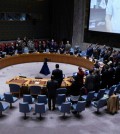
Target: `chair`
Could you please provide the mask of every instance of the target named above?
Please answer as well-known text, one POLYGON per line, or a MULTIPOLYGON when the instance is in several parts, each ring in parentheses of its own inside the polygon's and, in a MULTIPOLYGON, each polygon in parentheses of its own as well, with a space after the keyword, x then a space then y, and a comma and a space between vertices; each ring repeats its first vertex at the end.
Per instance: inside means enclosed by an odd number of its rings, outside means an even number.
POLYGON ((101 89, 97 92, 99 93, 94 93, 94 96, 96 100, 97 100, 101 99, 104 95, 105 93, 105 89, 101 89))
POLYGON ((16 102, 18 99, 17 97, 12 97, 14 96, 10 93, 4 93, 5 101, 9 103, 10 103, 10 108, 12 108, 12 103, 16 102))
POLYGON ((118 86, 117 84, 114 92, 116 93, 120 93, 120 84, 118 84, 118 86))
POLYGON ((47 104, 47 96, 45 95, 38 95, 38 103, 42 103, 47 104))
POLYGON ((77 104, 73 104, 72 106, 75 111, 79 114, 81 112, 85 110, 86 102, 84 101, 78 101, 77 104))
POLYGON ((36 95, 40 94, 41 88, 40 86, 30 86, 29 88, 31 96, 32 95, 36 95))
POLYGON ((9 84, 10 91, 13 95, 15 93, 19 94, 19 99, 20 97, 20 86, 16 84, 9 84))
POLYGON ((56 100, 56 104, 61 105, 64 101, 65 103, 66 97, 66 95, 64 94, 58 94, 56 100))
POLYGON ((107 104, 107 99, 105 98, 101 98, 100 100, 96 101, 94 101, 91 103, 93 107, 94 106, 96 109, 97 107, 97 112, 99 112, 99 109, 103 107, 107 104))
POLYGON ((66 94, 67 90, 66 88, 59 88, 56 90, 56 94, 66 94))
POLYGON ((113 95, 116 87, 115 85, 109 88, 110 89, 105 90, 105 94, 107 94, 109 96, 113 95))
POLYGON ((64 102, 64 104, 63 102, 61 106, 58 106, 59 111, 63 113, 64 113, 64 117, 66 112, 67 113, 70 114, 71 103, 69 102, 64 102))
POLYGON ((44 113, 45 113, 46 109, 45 108, 45 104, 43 103, 36 103, 35 106, 35 113, 39 113, 40 114, 40 118, 41 118, 41 114, 44 113))
POLYGON ((26 120, 26 113, 28 113, 33 109, 31 108, 33 107, 29 106, 28 102, 20 102, 19 105, 19 112, 20 112, 24 113, 24 117, 26 120))
POLYGON ((23 102, 28 102, 28 104, 32 104, 35 100, 35 98, 34 98, 30 95, 23 95, 23 102))
POLYGON ((83 100, 87 102, 91 102, 94 98, 94 95, 95 91, 92 91, 87 94, 89 95, 85 95, 81 96, 83 100))
POLYGON ((4 102, 0 102, 0 116, 2 116, 2 112, 9 108, 9 105, 8 104, 4 102))
POLYGON ((4 99, 4 95, 0 95, 0 101, 2 101, 4 99))

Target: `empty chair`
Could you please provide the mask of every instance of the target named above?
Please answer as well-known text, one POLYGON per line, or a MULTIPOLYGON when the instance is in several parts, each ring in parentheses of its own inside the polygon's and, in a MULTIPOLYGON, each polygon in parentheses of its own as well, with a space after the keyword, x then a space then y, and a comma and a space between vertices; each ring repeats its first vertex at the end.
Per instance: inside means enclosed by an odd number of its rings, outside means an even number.
POLYGON ((78 101, 77 104, 73 104, 72 106, 74 110, 75 111, 79 114, 81 112, 85 110, 86 102, 84 101, 78 101))
POLYGON ((4 95, 0 95, 0 101, 2 101, 4 99, 4 95))
POLYGON ((23 95, 23 102, 29 102, 27 103, 32 104, 35 100, 35 98, 34 98, 30 95, 23 95))
POLYGON ((10 92, 13 94, 19 94, 19 99, 20 97, 20 89, 21 87, 19 85, 15 84, 9 84, 10 92))
POLYGON ((38 95, 38 103, 42 103, 47 104, 47 96, 45 95, 38 95))
POLYGON ((87 94, 89 95, 85 95, 81 96, 83 100, 87 102, 91 102, 94 98, 94 95, 95 91, 92 91, 87 94))
POLYGON ((94 96, 96 100, 97 100, 101 99, 104 95, 105 93, 105 89, 101 89, 97 92, 99 93, 94 93, 94 96))
POLYGON ((36 103, 35 106, 35 113, 39 113, 40 114, 40 118, 41 118, 41 114, 44 113, 45 113, 46 109, 45 108, 45 104, 43 103, 36 103))
POLYGON ((105 93, 109 96, 113 95, 116 87, 115 85, 109 88, 110 89, 105 90, 105 93))
POLYGON ((99 112, 99 109, 103 107, 107 104, 107 99, 105 98, 101 98, 100 100, 96 101, 94 101, 91 103, 93 107, 94 106, 96 109, 97 107, 97 112, 99 112))
POLYGON ((33 85, 35 86, 30 86, 29 88, 31 96, 32 95, 39 95, 41 90, 41 87, 39 86, 37 86, 33 85))
POLYGON ((0 116, 2 116, 2 112, 9 108, 9 107, 8 103, 2 102, 0 102, 0 116))
POLYGON ((5 101, 9 103, 10 103, 10 108, 12 108, 12 103, 16 102, 18 99, 17 97, 12 97, 14 96, 10 93, 4 93, 5 101))
POLYGON ((66 94, 67 90, 66 88, 59 88, 56 90, 56 94, 66 94))
POLYGON ((61 105, 64 101, 65 103, 66 97, 66 95, 64 94, 58 94, 56 100, 56 104, 61 105))
POLYGON ((33 107, 29 106, 28 102, 20 102, 19 105, 19 112, 20 112, 24 113, 24 117, 26 120, 26 113, 28 113, 33 109, 31 108, 33 107))
POLYGON ((58 106, 59 111, 63 113, 64 113, 64 117, 66 112, 67 113, 70 114, 71 103, 69 102, 65 102, 60 105, 62 106, 58 106))
POLYGON ((118 86, 117 84, 114 92, 116 93, 120 93, 120 84, 118 84, 118 86))

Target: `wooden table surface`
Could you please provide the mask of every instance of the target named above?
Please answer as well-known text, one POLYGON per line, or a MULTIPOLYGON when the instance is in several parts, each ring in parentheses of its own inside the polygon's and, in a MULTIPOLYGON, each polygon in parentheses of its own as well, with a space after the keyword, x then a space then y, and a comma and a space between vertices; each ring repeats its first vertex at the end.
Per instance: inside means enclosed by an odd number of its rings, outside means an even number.
POLYGON ((83 67, 87 69, 92 69, 94 65, 93 62, 89 61, 89 60, 82 57, 78 57, 74 55, 59 54, 49 53, 33 53, 31 54, 26 54, 16 55, 10 56, 0 59, 0 69, 1 69, 8 66, 22 63, 37 62, 43 62, 45 58, 49 59, 51 63, 52 62, 65 63, 79 66, 83 67))

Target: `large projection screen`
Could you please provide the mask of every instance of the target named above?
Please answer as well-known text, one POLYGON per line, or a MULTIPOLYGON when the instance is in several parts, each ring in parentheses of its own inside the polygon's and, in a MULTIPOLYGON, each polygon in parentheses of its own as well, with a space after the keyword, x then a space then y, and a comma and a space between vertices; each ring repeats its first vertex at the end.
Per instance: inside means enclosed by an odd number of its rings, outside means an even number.
POLYGON ((90 3, 90 11, 89 22, 88 29, 91 31, 106 32, 111 33, 115 33, 120 34, 120 0, 91 0, 90 3))

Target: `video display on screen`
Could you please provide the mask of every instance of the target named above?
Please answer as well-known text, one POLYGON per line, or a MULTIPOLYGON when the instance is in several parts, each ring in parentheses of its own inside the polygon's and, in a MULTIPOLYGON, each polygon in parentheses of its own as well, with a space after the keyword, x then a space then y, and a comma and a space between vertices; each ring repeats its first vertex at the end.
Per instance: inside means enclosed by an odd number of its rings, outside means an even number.
POLYGON ((120 35, 120 0, 91 0, 90 3, 90 9, 89 24, 88 29, 92 31, 106 32, 113 33, 119 33, 120 35))

